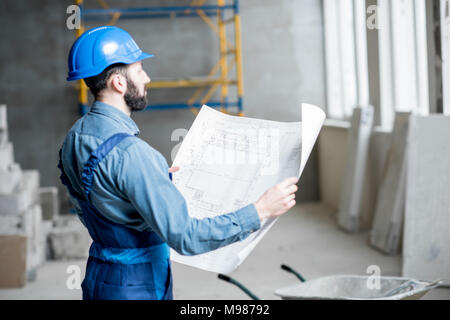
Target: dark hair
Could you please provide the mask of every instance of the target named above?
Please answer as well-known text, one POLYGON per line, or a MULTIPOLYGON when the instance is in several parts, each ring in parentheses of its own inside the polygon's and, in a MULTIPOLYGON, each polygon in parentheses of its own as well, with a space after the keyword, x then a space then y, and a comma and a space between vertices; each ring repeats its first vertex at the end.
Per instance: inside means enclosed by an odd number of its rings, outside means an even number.
POLYGON ((120 74, 127 77, 127 64, 117 63, 118 64, 113 64, 107 67, 103 72, 98 75, 83 79, 96 99, 98 98, 98 94, 107 87, 107 82, 111 75, 116 74, 120 74))

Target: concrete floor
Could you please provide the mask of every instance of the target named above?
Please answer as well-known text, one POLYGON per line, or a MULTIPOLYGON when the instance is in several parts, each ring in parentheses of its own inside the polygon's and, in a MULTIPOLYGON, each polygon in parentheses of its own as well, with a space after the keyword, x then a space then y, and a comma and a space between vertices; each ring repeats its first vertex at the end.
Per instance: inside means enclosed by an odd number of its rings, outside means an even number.
MULTIPOLYGON (((378 265, 383 276, 399 276, 401 271, 401 256, 388 257, 367 246, 368 231, 357 234, 347 234, 337 229, 333 211, 324 205, 317 203, 299 204, 287 214, 281 217, 240 267, 230 275, 245 285, 262 299, 279 299, 272 293, 278 288, 289 286, 299 282, 296 277, 280 269, 280 264, 284 263, 294 268, 307 279, 338 274, 355 274, 366 275, 367 266, 378 265)), ((83 271, 85 267, 85 260, 47 262, 39 270, 36 282, 29 282, 24 289, 0 289, 0 299, 81 299, 81 290, 67 290, 66 282, 69 275, 65 272, 70 265, 78 265, 83 271)), ((248 296, 236 287, 218 279, 216 274, 173 263, 174 295, 176 299, 248 299, 248 296)), ((430 291, 423 299, 450 299, 450 289, 440 288, 430 291)))

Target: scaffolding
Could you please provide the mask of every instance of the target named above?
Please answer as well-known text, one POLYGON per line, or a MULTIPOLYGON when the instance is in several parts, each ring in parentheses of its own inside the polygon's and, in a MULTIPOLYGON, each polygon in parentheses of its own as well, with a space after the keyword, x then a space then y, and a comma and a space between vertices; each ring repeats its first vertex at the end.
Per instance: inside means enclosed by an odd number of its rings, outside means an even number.
MULTIPOLYGON (((191 17, 200 17, 208 27, 212 29, 219 39, 219 58, 217 62, 207 75, 203 77, 184 78, 180 80, 162 81, 152 81, 147 87, 152 88, 196 88, 191 97, 184 103, 170 103, 149 105, 145 110, 179 109, 189 109, 196 115, 202 105, 206 104, 211 107, 220 108, 221 112, 236 114, 243 117, 243 79, 241 45, 241 25, 239 11, 239 0, 231 0, 229 4, 226 0, 217 0, 217 5, 205 5, 206 0, 192 0, 189 5, 183 6, 148 7, 130 8, 112 8, 103 0, 96 0, 102 8, 96 9, 83 9, 83 0, 76 0, 76 4, 79 6, 81 15, 81 27, 75 31, 78 38, 84 31, 84 21, 89 21, 103 19, 109 20, 108 25, 115 25, 119 19, 137 19, 191 17), (229 42, 227 36, 227 26, 234 26, 234 43, 229 42), (233 101, 230 93, 230 86, 236 86, 236 94, 233 101), (220 88, 220 101, 211 100, 214 94, 220 88), (235 79, 231 78, 231 71, 234 67, 235 73, 235 79), (217 17, 216 23, 212 17, 217 17), (236 110, 232 113, 229 108, 236 110)), ((88 89, 84 81, 80 80, 77 87, 79 92, 78 96, 80 113, 84 115, 88 110, 88 89)))

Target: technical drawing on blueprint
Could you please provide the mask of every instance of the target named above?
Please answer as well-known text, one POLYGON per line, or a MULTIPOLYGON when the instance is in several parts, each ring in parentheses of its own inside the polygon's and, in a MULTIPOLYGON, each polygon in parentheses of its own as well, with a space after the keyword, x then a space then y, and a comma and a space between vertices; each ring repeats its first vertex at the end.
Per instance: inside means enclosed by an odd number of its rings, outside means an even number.
MULTIPOLYGON (((217 111, 207 106, 203 106, 183 141, 172 165, 182 168, 173 177, 173 182, 186 199, 189 215, 198 218, 211 217, 234 211, 256 201, 266 190, 288 177, 295 176, 300 177, 325 118, 324 112, 320 108, 303 103, 301 110, 302 122, 280 122, 233 116, 217 111)), ((228 273, 236 269, 244 260, 277 219, 268 219, 261 223, 261 228, 243 240, 204 254, 192 256, 183 256, 171 249, 171 260, 213 272, 228 273)))

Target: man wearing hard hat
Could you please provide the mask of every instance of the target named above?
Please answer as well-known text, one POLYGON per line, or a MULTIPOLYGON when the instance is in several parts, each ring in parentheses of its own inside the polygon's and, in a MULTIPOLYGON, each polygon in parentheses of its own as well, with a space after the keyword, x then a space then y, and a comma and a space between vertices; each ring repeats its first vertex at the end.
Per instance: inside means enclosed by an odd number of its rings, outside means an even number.
POLYGON ((193 255, 207 252, 246 238, 250 233, 259 229, 261 220, 283 214, 295 204, 296 177, 290 178, 268 190, 259 200, 236 211, 212 218, 196 219, 189 216, 185 199, 171 181, 170 174, 179 168, 169 168, 164 157, 139 137, 139 129, 130 116, 133 111, 143 110, 146 106, 146 85, 151 81, 142 66, 142 61, 153 56, 142 52, 132 38, 125 30, 115 27, 98 27, 85 32, 73 45, 69 55, 69 80, 83 79, 96 98, 89 112, 76 122, 67 135, 61 148, 59 165, 62 183, 67 187, 80 219, 91 235, 93 242, 90 248, 85 277, 82 283, 83 299, 173 299, 171 267, 169 257, 169 247, 184 255, 193 255))

